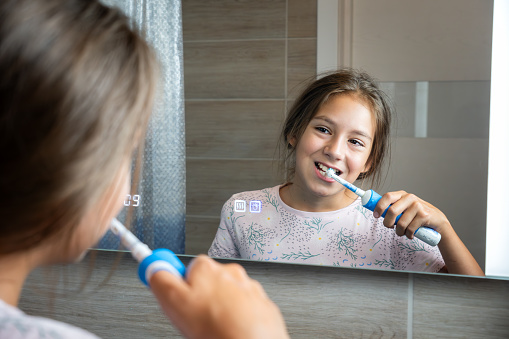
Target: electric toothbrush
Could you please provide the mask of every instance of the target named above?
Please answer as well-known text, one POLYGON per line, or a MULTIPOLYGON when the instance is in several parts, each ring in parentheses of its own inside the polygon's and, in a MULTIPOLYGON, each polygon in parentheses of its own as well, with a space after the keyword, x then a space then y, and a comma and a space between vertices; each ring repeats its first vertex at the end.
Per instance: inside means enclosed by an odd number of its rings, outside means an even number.
MULTIPOLYGON (((382 198, 379 194, 372 190, 365 191, 359 188, 335 174, 335 172, 331 167, 326 171, 326 175, 331 178, 338 182, 353 192, 361 198, 362 205, 373 212, 378 202, 382 198)), ((424 242, 432 246, 436 246, 440 242, 441 238, 441 234, 431 228, 423 226, 419 228, 414 232, 414 236, 424 242)), ((401 214, 397 216, 395 223, 397 223, 401 216, 401 214)), ((388 208, 383 212, 382 217, 386 215, 388 208)))
POLYGON ((153 251, 145 244, 142 242, 119 221, 114 217, 110 225, 111 231, 118 236, 123 246, 129 250, 134 259, 136 259, 140 264, 138 268, 138 275, 141 281, 148 287, 151 276, 161 270, 167 271, 181 278, 185 278, 185 266, 171 250, 165 249, 157 249, 153 251))

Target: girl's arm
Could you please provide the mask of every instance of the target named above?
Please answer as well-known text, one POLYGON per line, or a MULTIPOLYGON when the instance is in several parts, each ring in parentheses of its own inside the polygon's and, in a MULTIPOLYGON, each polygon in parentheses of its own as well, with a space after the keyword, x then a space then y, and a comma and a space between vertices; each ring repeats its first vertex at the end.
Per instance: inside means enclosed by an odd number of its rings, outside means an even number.
POLYGON ((404 213, 400 218, 396 227, 396 233, 400 236, 404 235, 412 239, 415 231, 422 226, 431 227, 441 234, 442 238, 438 246, 446 265, 445 271, 450 273, 457 274, 484 276, 484 273, 474 258, 458 236, 447 218, 440 210, 429 203, 412 194, 402 191, 386 193, 379 201, 373 213, 375 217, 379 217, 388 206, 389 208, 384 220, 385 227, 393 227, 396 218, 399 214, 404 213))
POLYGON ((446 272, 450 273, 459 274, 484 276, 484 273, 474 258, 454 230, 447 220, 448 227, 446 227, 440 232, 442 236, 440 243, 438 245, 439 249, 446 264, 446 272))

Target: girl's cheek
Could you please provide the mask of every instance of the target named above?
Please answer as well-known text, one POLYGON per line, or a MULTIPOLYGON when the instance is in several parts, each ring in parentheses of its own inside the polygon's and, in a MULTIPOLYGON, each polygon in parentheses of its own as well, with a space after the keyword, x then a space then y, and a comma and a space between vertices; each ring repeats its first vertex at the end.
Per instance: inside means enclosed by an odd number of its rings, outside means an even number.
POLYGON ((351 158, 351 160, 350 165, 352 169, 355 169, 361 172, 363 172, 365 167, 367 166, 367 162, 369 157, 364 154, 359 154, 355 157, 351 158))

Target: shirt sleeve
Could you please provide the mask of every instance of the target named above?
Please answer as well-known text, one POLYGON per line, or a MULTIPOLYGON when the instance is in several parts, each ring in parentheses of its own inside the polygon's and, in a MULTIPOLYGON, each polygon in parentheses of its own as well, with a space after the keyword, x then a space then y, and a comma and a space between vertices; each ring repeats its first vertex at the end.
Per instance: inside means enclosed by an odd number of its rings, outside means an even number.
POLYGON ((235 238, 235 234, 233 228, 232 218, 233 214, 233 198, 230 198, 223 206, 221 214, 221 218, 219 226, 216 235, 212 244, 208 252, 209 257, 230 258, 240 258, 240 253, 236 244, 235 238))
POLYGON ((100 339, 97 336, 83 329, 61 322, 47 318, 27 315, 17 308, 8 306, 0 299, 0 338, 19 339, 33 338, 34 339, 61 338, 86 339, 100 339))

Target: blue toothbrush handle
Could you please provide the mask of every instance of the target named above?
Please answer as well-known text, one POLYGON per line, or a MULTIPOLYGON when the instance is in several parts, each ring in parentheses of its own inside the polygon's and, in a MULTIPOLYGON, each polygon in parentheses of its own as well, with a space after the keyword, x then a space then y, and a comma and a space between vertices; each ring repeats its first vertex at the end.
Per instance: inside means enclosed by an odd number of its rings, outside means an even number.
MULTIPOLYGON (((415 231, 414 234, 415 237, 432 246, 436 246, 441 240, 441 236, 438 232, 431 228, 422 226, 415 231)), ((373 212, 377 204, 381 197, 378 193, 372 190, 368 190, 362 198, 363 206, 373 212)), ((389 208, 389 207, 380 215, 384 218, 389 208)), ((395 224, 398 222, 402 214, 401 214, 396 217, 395 224)))
POLYGON ((141 262, 138 268, 138 275, 141 281, 147 286, 149 286, 149 282, 152 275, 161 270, 167 271, 183 279, 185 276, 186 269, 184 265, 172 251, 167 249, 156 249, 147 257, 141 262))

